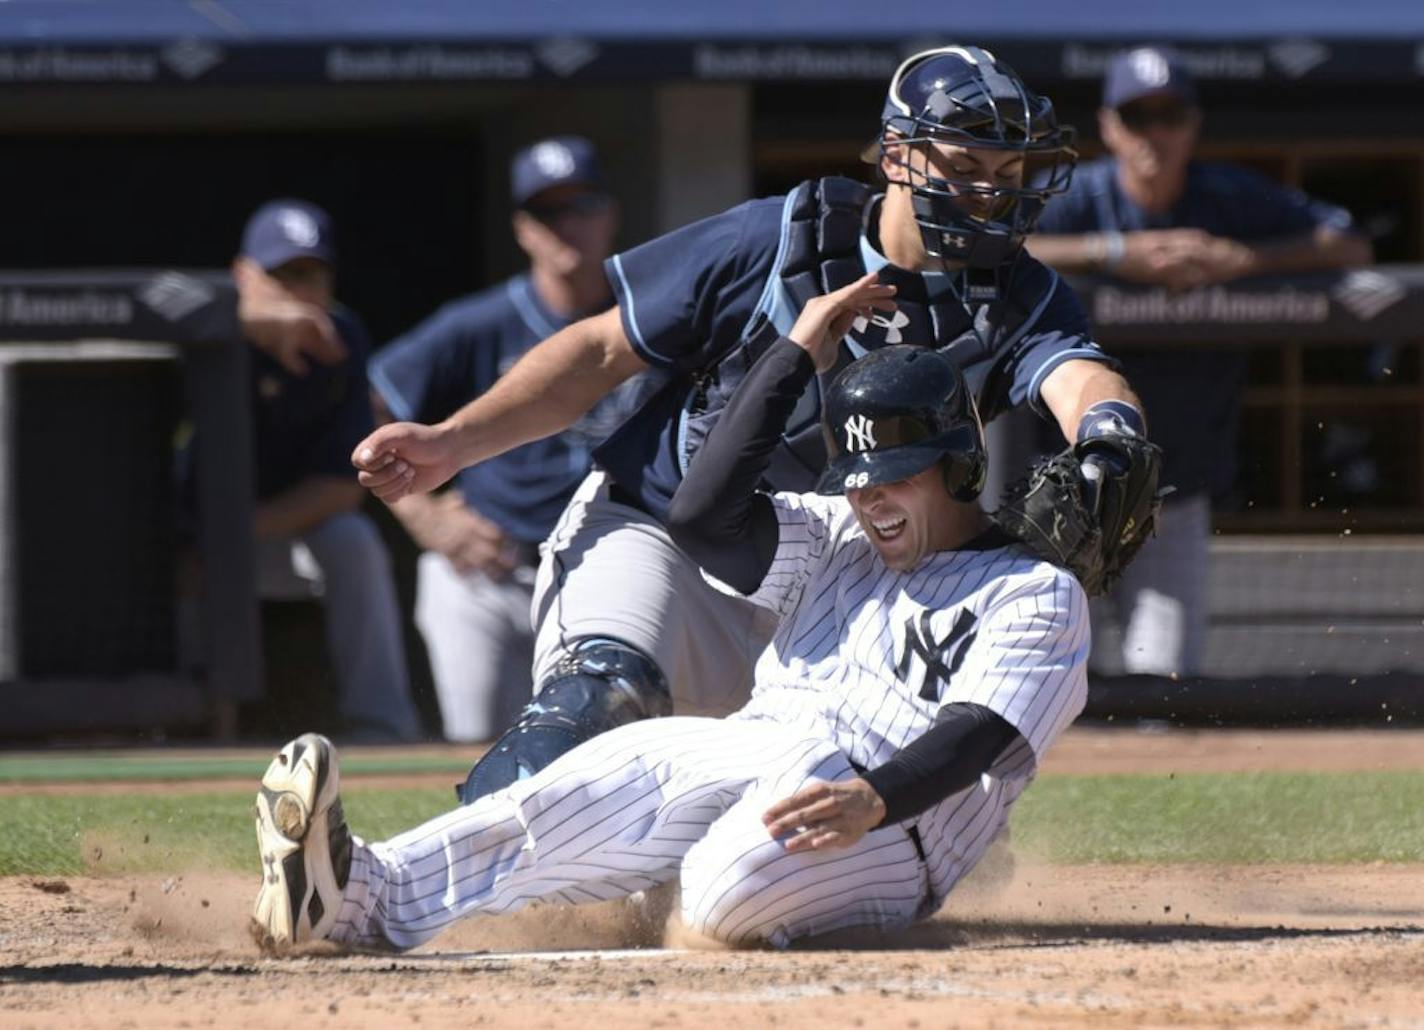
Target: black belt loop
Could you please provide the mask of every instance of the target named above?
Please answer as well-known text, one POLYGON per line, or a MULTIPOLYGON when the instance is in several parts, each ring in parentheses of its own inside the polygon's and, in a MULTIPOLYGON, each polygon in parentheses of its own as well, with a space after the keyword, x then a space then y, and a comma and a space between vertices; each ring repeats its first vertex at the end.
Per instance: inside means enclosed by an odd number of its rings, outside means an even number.
POLYGON ((905 829, 912 843, 921 862, 927 865, 927 856, 917 826, 912 824, 905 829))
POLYGON ((540 563, 539 542, 516 541, 515 560, 517 566, 537 569, 540 563))

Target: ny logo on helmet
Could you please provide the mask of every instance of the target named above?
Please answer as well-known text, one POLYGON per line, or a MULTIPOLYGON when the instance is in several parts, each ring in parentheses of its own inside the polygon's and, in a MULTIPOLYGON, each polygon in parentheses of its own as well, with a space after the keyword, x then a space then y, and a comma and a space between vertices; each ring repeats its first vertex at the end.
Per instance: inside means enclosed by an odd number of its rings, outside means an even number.
POLYGON ((874 435, 874 422, 862 414, 852 416, 845 422, 846 440, 846 446, 848 451, 862 451, 873 450, 876 446, 876 441, 874 435))
POLYGON ((910 323, 910 317, 904 312, 897 310, 889 317, 873 313, 869 318, 859 317, 854 320, 852 327, 856 333, 864 333, 870 324, 886 330, 886 343, 891 344, 901 343, 903 339, 902 329, 910 323))

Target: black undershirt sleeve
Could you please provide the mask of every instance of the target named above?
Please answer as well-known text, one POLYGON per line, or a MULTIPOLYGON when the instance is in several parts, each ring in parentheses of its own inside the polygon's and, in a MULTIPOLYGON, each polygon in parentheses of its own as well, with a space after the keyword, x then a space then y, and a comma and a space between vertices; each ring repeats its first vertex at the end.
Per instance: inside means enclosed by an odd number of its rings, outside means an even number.
POLYGON ((705 570, 745 595, 753 593, 760 585, 774 558, 778 539, 778 524, 770 498, 757 490, 796 403, 815 375, 813 361, 802 348, 784 337, 777 340, 749 370, 695 456, 669 507, 666 524, 675 542, 705 570))
POLYGON ((880 825, 895 823, 918 815, 935 804, 973 784, 1020 734, 1013 726, 989 708, 974 703, 956 702, 943 707, 929 730, 899 750, 886 762, 862 775, 886 804, 886 815, 880 825))

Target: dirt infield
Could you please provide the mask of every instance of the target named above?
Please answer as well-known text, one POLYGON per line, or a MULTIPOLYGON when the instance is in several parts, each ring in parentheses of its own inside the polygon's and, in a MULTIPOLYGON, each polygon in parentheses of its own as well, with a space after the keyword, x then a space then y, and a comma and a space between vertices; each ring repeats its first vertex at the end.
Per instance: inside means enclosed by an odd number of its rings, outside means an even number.
MULTIPOLYGON (((245 937, 244 925, 256 878, 187 871, 163 878, 0 879, 0 1024, 19 1027, 287 1025, 375 1027, 391 1025, 560 1027, 577 1025, 762 1027, 1015 1025, 1210 1026, 1360 1025, 1424 1026, 1424 865, 1304 866, 1037 867, 1021 859, 1009 884, 968 883, 936 919, 896 938, 845 937, 785 954, 707 949, 639 921, 624 906, 531 910, 504 919, 470 919, 422 950, 400 957, 310 955, 299 959, 264 960, 245 937)), ((1046 772, 1419 768, 1424 765, 1424 734, 1155 734, 1071 733, 1046 772)))

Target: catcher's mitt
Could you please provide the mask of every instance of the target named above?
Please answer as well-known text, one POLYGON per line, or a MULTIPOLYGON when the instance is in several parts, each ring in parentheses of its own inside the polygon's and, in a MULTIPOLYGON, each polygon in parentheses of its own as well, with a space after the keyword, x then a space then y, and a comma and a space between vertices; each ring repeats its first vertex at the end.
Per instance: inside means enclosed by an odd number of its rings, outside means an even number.
POLYGON ((1115 582, 1154 529, 1161 501, 1158 486, 1161 453, 1159 447, 1134 434, 1114 434, 1081 442, 1054 456, 1039 460, 1025 479, 1007 488, 1001 507, 992 516, 997 525, 1043 558, 1074 573, 1089 596, 1101 595, 1115 582))

